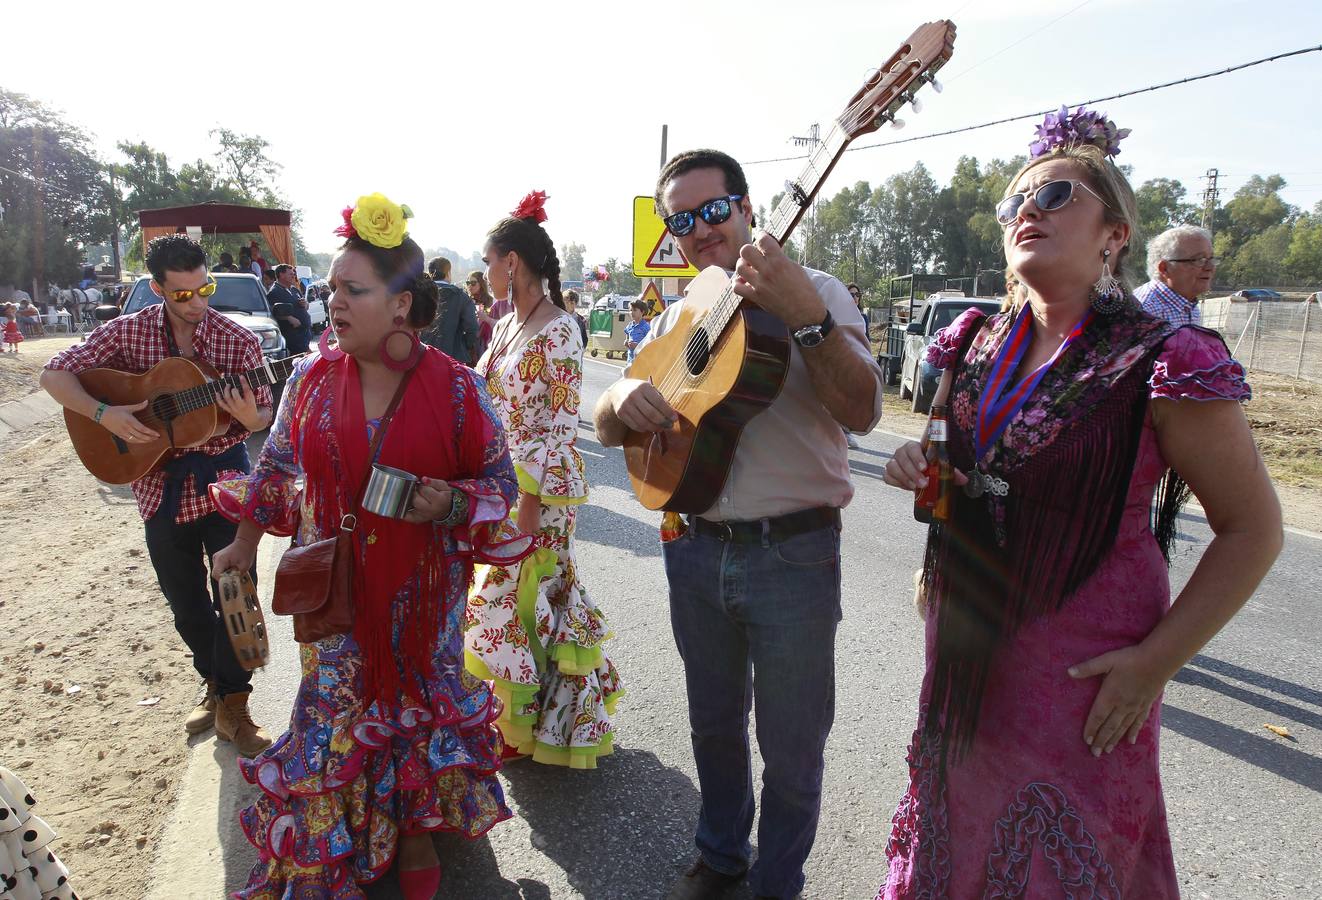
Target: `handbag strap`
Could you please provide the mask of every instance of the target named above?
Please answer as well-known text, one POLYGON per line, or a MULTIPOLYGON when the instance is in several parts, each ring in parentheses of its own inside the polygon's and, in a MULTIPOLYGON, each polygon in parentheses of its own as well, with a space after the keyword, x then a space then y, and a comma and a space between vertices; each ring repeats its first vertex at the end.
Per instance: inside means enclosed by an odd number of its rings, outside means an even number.
POLYGON ((368 459, 369 463, 367 470, 356 492, 350 511, 344 517, 353 516, 353 525, 345 529, 343 517, 341 523, 341 532, 352 531, 356 526, 358 513, 378 452, 390 423, 401 401, 407 386, 412 377, 416 367, 406 371, 381 419, 370 446, 368 459))

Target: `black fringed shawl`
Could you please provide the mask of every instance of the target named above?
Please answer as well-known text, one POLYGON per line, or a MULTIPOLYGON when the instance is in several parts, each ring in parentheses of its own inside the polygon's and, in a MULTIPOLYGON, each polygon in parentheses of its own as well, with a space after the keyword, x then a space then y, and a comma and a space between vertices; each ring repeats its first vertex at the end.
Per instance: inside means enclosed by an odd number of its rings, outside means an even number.
MULTIPOLYGON (((1057 611, 1092 574, 1114 545, 1127 497, 1148 404, 1153 363, 1175 327, 1145 314, 1135 304, 1111 317, 1098 316, 1049 373, 978 468, 1009 483, 1008 496, 973 499, 957 492, 950 523, 930 527, 923 578, 936 618, 936 645, 925 730, 959 755, 972 744, 986 678, 996 648, 1026 620, 1057 611)), ((952 463, 964 472, 974 468, 976 410, 996 353, 1014 321, 1004 313, 972 328, 956 359, 947 435, 952 463)), ((1188 492, 1172 472, 1163 488, 1155 529, 1167 558, 1179 505, 1188 492)))

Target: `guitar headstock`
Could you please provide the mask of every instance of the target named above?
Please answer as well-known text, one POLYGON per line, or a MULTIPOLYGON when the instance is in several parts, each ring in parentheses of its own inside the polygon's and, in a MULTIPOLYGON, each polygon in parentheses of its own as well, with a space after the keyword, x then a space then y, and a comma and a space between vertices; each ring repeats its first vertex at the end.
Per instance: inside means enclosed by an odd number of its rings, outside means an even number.
POLYGON ((916 101, 916 92, 935 81, 935 74, 951 56, 956 28, 950 20, 942 20, 921 25, 870 78, 854 96, 837 121, 842 131, 851 139, 876 131, 883 125, 894 120, 896 114, 903 105, 916 101))

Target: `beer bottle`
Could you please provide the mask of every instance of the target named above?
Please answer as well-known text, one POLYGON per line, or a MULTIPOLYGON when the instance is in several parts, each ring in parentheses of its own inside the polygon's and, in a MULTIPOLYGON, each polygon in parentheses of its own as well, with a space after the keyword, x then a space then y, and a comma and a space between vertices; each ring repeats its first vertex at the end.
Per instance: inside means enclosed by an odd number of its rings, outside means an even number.
POLYGON ((946 427, 946 408, 942 405, 934 405, 928 427, 928 443, 926 451, 926 472, 927 484, 916 497, 914 505, 914 516, 917 521, 925 523, 937 522, 944 523, 950 519, 954 487, 953 472, 948 453, 946 427))

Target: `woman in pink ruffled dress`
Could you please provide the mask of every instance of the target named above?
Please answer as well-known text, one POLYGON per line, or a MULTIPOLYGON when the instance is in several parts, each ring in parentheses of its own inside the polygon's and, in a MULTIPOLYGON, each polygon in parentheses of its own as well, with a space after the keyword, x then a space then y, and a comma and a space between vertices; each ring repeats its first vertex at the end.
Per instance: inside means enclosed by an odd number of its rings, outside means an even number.
MULTIPOLYGON (((1143 313, 1120 280, 1137 216, 1132 190, 1108 156, 1120 134, 1104 118, 1082 111, 1056 115, 997 210, 1013 285, 1007 311, 990 317, 971 310, 943 332, 928 357, 945 372, 936 402, 948 405, 948 445, 959 483, 950 521, 930 528, 921 590, 926 624, 926 668, 909 762, 911 783, 899 803, 887 848, 888 874, 877 896, 886 900, 997 898, 1177 898, 1178 890, 1159 773, 1160 697, 1165 684, 1245 603, 1278 554, 1283 534, 1279 506, 1239 403, 1251 396, 1242 371, 1214 331, 1176 327, 1143 313), (1173 605, 1166 562, 1180 504, 1192 488, 1216 536, 1173 605), (1081 140, 1100 133, 1103 147, 1081 140)), ((925 485, 923 447, 913 442, 900 447, 886 469, 886 482, 911 491, 925 485)))

